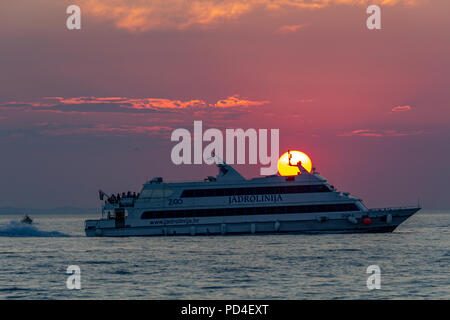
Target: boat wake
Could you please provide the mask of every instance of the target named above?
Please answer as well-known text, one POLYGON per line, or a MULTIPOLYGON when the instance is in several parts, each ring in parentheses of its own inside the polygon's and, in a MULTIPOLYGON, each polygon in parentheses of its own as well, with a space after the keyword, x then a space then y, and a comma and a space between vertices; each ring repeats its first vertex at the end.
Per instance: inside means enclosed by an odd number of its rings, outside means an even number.
POLYGON ((0 225, 0 237, 69 237, 69 235, 56 231, 44 231, 40 230, 35 226, 26 224, 16 221, 11 221, 7 224, 0 225))

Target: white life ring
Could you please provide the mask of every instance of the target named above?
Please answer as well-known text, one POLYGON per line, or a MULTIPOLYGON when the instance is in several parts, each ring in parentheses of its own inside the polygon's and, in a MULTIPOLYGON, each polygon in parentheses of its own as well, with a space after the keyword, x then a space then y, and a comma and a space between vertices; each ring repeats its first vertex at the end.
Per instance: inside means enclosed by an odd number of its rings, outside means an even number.
POLYGON ((274 226, 275 231, 278 232, 280 229, 280 223, 277 219, 277 221, 275 221, 274 226))
POLYGON ((348 219, 349 222, 353 224, 357 224, 357 219, 353 216, 349 216, 348 219))
POLYGON ((387 224, 391 224, 392 222, 392 215, 390 214, 389 213, 386 217, 386 222, 387 224))

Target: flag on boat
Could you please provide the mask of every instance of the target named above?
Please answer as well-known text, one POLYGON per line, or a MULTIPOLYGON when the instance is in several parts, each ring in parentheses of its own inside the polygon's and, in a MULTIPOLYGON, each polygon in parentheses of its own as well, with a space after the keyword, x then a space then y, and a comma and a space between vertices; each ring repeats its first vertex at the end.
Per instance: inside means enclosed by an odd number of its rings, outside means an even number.
POLYGON ((104 200, 104 196, 108 196, 107 197, 109 196, 101 190, 99 190, 99 198, 102 202, 104 200))

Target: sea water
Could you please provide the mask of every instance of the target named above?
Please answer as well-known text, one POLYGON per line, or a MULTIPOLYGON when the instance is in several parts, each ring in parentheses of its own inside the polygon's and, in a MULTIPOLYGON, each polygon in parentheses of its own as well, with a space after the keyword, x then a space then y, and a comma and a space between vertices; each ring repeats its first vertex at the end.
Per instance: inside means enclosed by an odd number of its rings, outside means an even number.
POLYGON ((428 212, 422 210, 404 223, 394 233, 376 234, 276 235, 173 237, 87 238, 84 234, 84 219, 95 219, 97 215, 32 215, 36 224, 28 226, 17 222, 22 218, 16 215, 0 215, 0 298, 5 299, 450 299, 450 212, 428 212), (66 272, 70 265, 80 266, 81 290, 69 290, 65 284, 69 276, 66 272), (368 290, 367 279, 372 275, 365 272, 370 265, 378 265, 381 272, 381 289, 368 290))

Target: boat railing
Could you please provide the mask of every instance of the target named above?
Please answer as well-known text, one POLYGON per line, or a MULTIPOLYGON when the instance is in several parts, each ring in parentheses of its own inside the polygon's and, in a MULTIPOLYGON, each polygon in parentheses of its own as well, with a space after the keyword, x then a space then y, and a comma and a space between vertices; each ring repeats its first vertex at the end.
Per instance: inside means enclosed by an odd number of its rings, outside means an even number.
POLYGON ((412 206, 408 206, 392 207, 375 208, 371 208, 367 210, 370 212, 377 211, 391 211, 409 209, 416 209, 421 207, 417 206, 410 205, 412 206))

